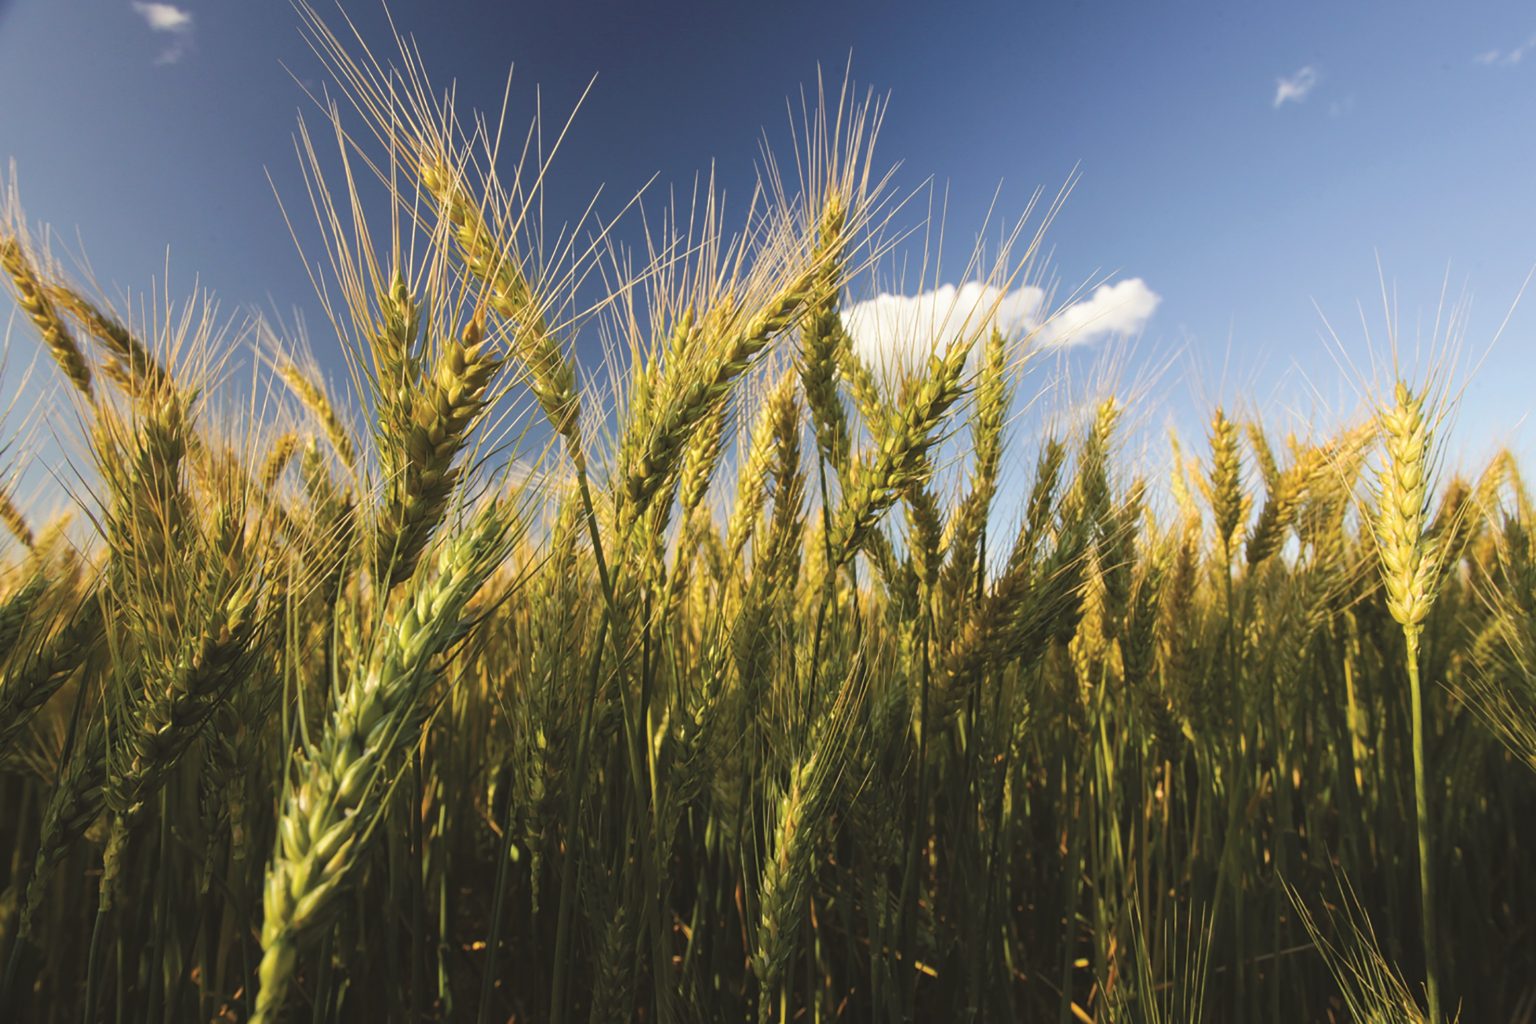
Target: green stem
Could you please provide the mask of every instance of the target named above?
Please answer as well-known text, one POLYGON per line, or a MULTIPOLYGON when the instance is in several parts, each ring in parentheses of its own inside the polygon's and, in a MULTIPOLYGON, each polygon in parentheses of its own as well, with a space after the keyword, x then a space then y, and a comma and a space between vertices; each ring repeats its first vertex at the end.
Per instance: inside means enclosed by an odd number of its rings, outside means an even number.
POLYGON ((1431 839, 1425 764, 1425 736, 1419 663, 1420 645, 1420 626, 1405 627, 1412 719, 1412 732, 1422 925, 1429 1017, 1431 1024, 1441 1022, 1435 908, 1432 875, 1431 839))
POLYGON ((514 802, 509 795, 505 812, 501 821, 502 833, 500 839, 495 884, 491 902, 489 934, 486 961, 480 992, 480 1005, 477 1011, 476 1024, 488 1024, 494 992, 494 985, 502 925, 504 899, 507 888, 508 866, 511 860, 514 802))
POLYGON ((586 768, 601 667, 601 652, 610 631, 610 616, 600 618, 598 635, 593 652, 573 775, 575 782, 570 787, 564 823, 565 832, 555 939, 553 976, 551 981, 549 1020, 554 1024, 562 1024, 565 1019, 565 990, 567 982, 571 921, 575 897, 575 861, 582 849, 575 841, 582 801, 582 780, 586 780, 586 768))

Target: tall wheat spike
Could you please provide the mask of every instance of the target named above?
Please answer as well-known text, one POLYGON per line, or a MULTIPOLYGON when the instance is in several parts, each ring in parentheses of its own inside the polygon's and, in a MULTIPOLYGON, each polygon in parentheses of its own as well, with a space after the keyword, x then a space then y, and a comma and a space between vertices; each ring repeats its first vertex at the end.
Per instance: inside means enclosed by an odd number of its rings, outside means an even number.
POLYGON ((1381 428, 1387 452, 1377 480, 1377 505, 1373 521, 1388 609, 1402 628, 1405 639, 1410 690, 1421 909, 1430 1022, 1441 1022, 1438 958, 1439 937, 1436 926, 1433 848, 1426 771, 1424 710, 1420 679, 1420 648, 1424 622, 1434 598, 1439 574, 1438 551, 1425 537, 1431 467, 1431 426, 1423 398, 1400 380, 1395 383, 1392 405, 1381 412, 1381 428))

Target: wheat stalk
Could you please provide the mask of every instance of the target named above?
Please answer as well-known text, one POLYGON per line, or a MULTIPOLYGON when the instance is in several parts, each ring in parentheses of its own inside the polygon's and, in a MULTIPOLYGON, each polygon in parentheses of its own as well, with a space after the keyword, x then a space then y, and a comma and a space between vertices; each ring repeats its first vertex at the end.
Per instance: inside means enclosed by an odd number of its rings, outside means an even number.
POLYGON ((1431 464, 1431 426, 1423 398, 1400 380, 1394 385, 1393 404, 1381 411, 1381 427, 1387 452, 1377 479, 1377 504, 1373 521, 1389 612, 1402 628, 1406 642, 1410 691, 1421 906, 1429 1019, 1434 1024, 1441 1022, 1435 898, 1425 751, 1425 730, 1420 675, 1420 640, 1438 580, 1438 552, 1425 536, 1431 464))

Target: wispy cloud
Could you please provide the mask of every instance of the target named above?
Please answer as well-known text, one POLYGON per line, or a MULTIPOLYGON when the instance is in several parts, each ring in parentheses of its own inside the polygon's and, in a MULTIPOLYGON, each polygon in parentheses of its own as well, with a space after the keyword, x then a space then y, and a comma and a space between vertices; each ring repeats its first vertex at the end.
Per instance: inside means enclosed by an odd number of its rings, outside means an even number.
POLYGON ((170 64, 179 61, 188 51, 192 44, 194 29, 194 19, 190 11, 173 4, 161 2, 144 2, 133 0, 131 6, 144 20, 151 30, 169 37, 167 44, 156 59, 156 64, 170 64))
POLYGON ((1305 101, 1315 88, 1319 80, 1319 75, 1315 67, 1309 65, 1298 69, 1293 75, 1280 77, 1276 81, 1276 89, 1272 106, 1277 109, 1289 102, 1301 103, 1305 101))
POLYGON ((1519 64, 1536 49, 1536 35, 1533 35, 1517 46, 1510 50, 1492 49, 1479 54, 1474 57, 1474 63, 1486 66, 1494 66, 1511 67, 1519 64))
POLYGON ((1051 314, 1044 290, 1028 285, 1008 292, 980 281, 946 286, 911 296, 885 294, 846 307, 840 315, 860 358, 879 373, 890 374, 915 368, 931 354, 945 352, 954 341, 979 334, 994 324, 1013 339, 1029 338, 1031 346, 1055 348, 1084 344, 1115 335, 1133 334, 1144 327, 1161 300, 1140 277, 1097 286, 1089 295, 1051 314))

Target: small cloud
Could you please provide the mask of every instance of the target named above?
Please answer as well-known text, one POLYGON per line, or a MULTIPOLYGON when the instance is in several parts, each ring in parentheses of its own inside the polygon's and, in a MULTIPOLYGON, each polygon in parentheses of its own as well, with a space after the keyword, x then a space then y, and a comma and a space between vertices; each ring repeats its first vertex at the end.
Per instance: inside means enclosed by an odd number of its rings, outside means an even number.
POLYGON ((1492 49, 1476 55, 1473 59, 1474 63, 1484 66, 1512 67, 1521 63, 1525 57, 1536 51, 1536 34, 1511 50, 1492 49))
POLYGON ((1319 82, 1318 71, 1312 66, 1308 65, 1301 68, 1292 75, 1281 77, 1276 80, 1276 90, 1272 106, 1277 109, 1288 102, 1303 103, 1319 82))
POLYGON ((170 3, 133 1, 131 5, 153 31, 167 35, 171 38, 156 60, 156 64, 169 64, 178 62, 191 47, 194 27, 193 16, 190 11, 170 3))
POLYGON ((193 21, 191 13, 172 4, 156 2, 134 2, 133 6, 153 30, 167 32, 190 31, 193 21))
POLYGON ((1096 287, 1090 295, 1051 314, 1046 306, 1047 296, 1038 286, 1027 285, 1008 292, 980 281, 946 286, 911 296, 884 294, 846 307, 840 315, 859 357, 877 372, 888 376, 917 367, 932 354, 942 354, 957 340, 977 336, 992 325, 1016 340, 1027 337, 1036 348, 1057 348, 1085 344, 1113 335, 1132 334, 1142 329, 1161 300, 1139 277, 1096 287))
POLYGON ((1109 336, 1133 334, 1143 329, 1162 299, 1140 278, 1131 278, 1116 283, 1099 285, 1088 298, 1076 302, 1060 311, 1040 328, 1042 344, 1052 347, 1086 344, 1109 336))

